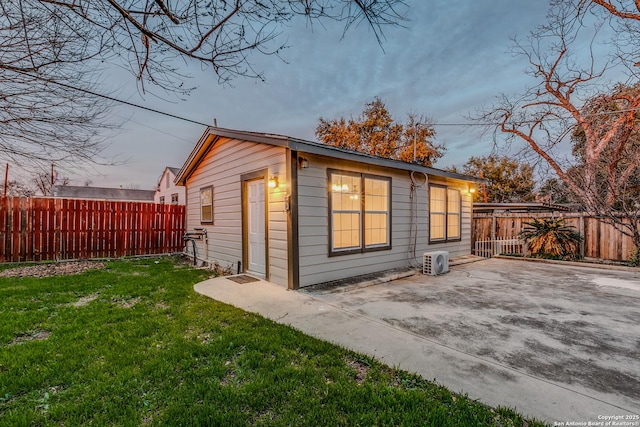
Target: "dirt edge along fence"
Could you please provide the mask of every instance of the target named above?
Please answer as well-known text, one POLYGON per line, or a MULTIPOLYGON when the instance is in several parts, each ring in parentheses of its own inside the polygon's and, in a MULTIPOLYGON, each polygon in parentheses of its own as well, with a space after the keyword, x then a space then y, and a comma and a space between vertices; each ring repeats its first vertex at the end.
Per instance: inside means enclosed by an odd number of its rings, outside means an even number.
POLYGON ((183 246, 185 207, 181 205, 158 204, 139 202, 45 198, 0 197, 0 262, 11 262, 103 258, 115 258, 125 256, 171 253, 181 251, 183 246))
POLYGON ((584 239, 580 248, 582 257, 602 260, 622 262, 628 261, 629 255, 634 246, 630 237, 626 236, 612 226, 597 218, 578 213, 553 212, 553 213, 474 213, 472 224, 472 250, 475 250, 476 242, 491 241, 500 241, 518 238, 519 233, 524 229, 526 223, 535 218, 562 218, 568 226, 572 226, 584 239))

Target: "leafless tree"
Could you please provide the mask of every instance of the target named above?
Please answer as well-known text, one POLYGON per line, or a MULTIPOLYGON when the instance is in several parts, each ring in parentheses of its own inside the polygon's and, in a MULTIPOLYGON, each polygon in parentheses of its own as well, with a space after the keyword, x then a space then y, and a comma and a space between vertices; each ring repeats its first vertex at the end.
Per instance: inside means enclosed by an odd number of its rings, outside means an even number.
MULTIPOLYGON (((35 194, 35 190, 29 186, 19 181, 15 180, 9 180, 6 185, 6 195, 10 197, 33 197, 35 194)), ((4 188, 3 193, 4 195, 4 188)))
POLYGON ((57 14, 41 7, 32 10, 30 2, 14 1, 0 3, 0 109, 0 157, 18 164, 33 162, 80 163, 94 158, 106 145, 99 135, 106 126, 103 120, 109 105, 104 101, 85 96, 81 93, 71 90, 65 85, 72 85, 87 89, 92 89, 91 74, 83 62, 87 43, 80 27, 66 26, 57 14))
POLYGON ((40 192, 41 195, 46 196, 50 196, 53 185, 61 186, 65 186, 70 184, 70 179, 67 177, 56 175, 52 178, 51 173, 45 171, 41 171, 36 174, 32 179, 32 181, 35 186, 36 190, 40 192))
POLYGON ((407 8, 404 0, 125 0, 12 0, 0 2, 0 156, 16 161, 33 160, 59 163, 92 161, 105 147, 104 139, 100 137, 108 122, 109 101, 94 96, 109 80, 109 75, 100 74, 107 64, 129 68, 137 77, 142 90, 149 84, 173 93, 184 94, 190 92, 181 71, 186 63, 198 63, 212 69, 220 82, 227 82, 235 76, 263 78, 263 74, 252 66, 252 54, 278 55, 287 42, 280 35, 295 17, 304 17, 311 23, 335 20, 344 22, 344 31, 360 23, 370 26, 378 40, 382 39, 384 26, 402 23, 407 8))
POLYGON ((607 17, 598 12, 605 2, 556 1, 550 11, 548 24, 537 29, 524 41, 516 41, 514 52, 527 59, 530 65, 529 73, 539 83, 527 89, 520 97, 502 95, 494 106, 477 117, 509 136, 511 141, 522 142, 547 162, 560 179, 576 196, 588 213, 601 217, 632 238, 636 247, 640 247, 640 200, 628 197, 640 170, 640 152, 637 148, 637 136, 640 123, 637 112, 640 107, 640 86, 630 83, 611 86, 606 85, 609 70, 624 64, 631 57, 623 55, 617 50, 600 62, 601 55, 595 55, 593 49, 607 17), (582 150, 570 152, 575 143, 571 137, 578 131, 583 133, 582 150), (591 38, 591 46, 579 48, 577 43, 585 40, 591 38))

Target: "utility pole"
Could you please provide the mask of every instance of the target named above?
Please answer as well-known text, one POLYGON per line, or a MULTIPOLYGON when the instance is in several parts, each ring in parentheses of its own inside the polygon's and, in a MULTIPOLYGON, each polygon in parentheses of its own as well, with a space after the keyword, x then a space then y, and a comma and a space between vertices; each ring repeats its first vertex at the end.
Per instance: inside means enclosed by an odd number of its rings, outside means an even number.
POLYGON ((413 140, 413 162, 416 163, 417 154, 416 139, 416 134, 414 131, 413 140))
POLYGON ((7 195, 8 185, 9 167, 9 163, 7 163, 6 166, 5 176, 4 187, 3 197, 6 197, 7 195))
MULTIPOLYGON (((487 196, 486 183, 483 182, 482 184, 483 198, 484 203, 487 203, 487 196)), ((484 175, 482 169, 479 173, 480 178, 484 178, 484 175)))

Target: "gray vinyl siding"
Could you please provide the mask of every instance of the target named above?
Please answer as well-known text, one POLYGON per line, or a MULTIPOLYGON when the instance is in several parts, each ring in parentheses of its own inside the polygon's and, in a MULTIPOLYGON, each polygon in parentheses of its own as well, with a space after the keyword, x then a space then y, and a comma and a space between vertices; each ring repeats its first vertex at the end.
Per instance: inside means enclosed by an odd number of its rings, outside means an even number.
MULTIPOLYGON (((287 266, 287 218, 284 208, 284 198, 287 193, 286 161, 285 148, 237 140, 222 139, 213 146, 186 182, 187 192, 186 225, 187 231, 192 231, 196 227, 205 227, 208 233, 208 253, 206 261, 212 265, 216 264, 235 273, 237 268, 237 263, 243 259, 242 248, 242 221, 241 176, 256 171, 268 169, 267 179, 271 176, 277 176, 279 180, 279 187, 275 189, 269 188, 265 196, 265 209, 268 213, 268 264, 269 275, 268 280, 286 286, 288 281, 287 266), (213 185, 213 224, 200 224, 200 188, 213 185)), ((204 257, 204 246, 202 241, 197 241, 198 257, 204 257)))
POLYGON ((411 177, 410 172, 314 156, 306 156, 309 160, 310 168, 298 170, 299 247, 300 273, 300 286, 303 287, 334 280, 395 268, 417 266, 422 263, 422 253, 432 250, 449 250, 452 256, 470 255, 471 215, 470 196, 467 191, 467 182, 438 180, 438 182, 461 191, 462 206, 461 219, 461 241, 428 245, 428 186, 422 173, 413 174, 417 185, 414 193, 415 203, 412 212, 411 191, 411 177), (327 168, 383 176, 392 178, 392 225, 391 250, 386 250, 329 257, 329 223, 327 176, 327 168), (414 252, 410 246, 413 239, 412 227, 417 230, 416 247, 414 252))

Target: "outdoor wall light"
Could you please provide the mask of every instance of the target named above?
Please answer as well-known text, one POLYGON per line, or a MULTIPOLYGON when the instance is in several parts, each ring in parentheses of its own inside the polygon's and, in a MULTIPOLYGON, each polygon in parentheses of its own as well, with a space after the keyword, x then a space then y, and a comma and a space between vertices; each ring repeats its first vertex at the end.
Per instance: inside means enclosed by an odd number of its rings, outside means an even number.
POLYGON ((298 159, 299 165, 299 167, 302 169, 307 168, 309 167, 309 163, 308 159, 301 157, 298 159))
POLYGON ((279 184, 278 177, 270 177, 268 181, 268 187, 271 188, 278 188, 279 184))
POLYGON ((476 190, 474 186, 470 184, 468 184, 468 193, 473 194, 477 191, 476 190))

